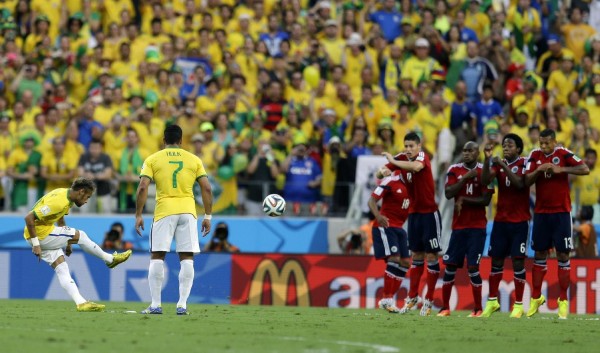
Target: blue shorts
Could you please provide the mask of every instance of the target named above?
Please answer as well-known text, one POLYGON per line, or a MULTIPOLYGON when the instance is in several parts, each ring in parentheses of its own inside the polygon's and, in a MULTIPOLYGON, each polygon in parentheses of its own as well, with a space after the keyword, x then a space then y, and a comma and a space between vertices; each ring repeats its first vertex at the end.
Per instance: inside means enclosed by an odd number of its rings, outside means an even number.
POLYGON ((414 213, 409 215, 408 222, 409 249, 414 252, 436 253, 441 251, 440 242, 442 228, 440 212, 437 211, 432 213, 414 213))
POLYGON ((386 258, 390 256, 398 255, 402 258, 409 258, 408 241, 406 232, 403 228, 377 227, 372 227, 374 254, 377 259, 386 258))
POLYGON ((488 251, 488 255, 494 258, 504 258, 508 256, 515 258, 522 257, 526 257, 527 243, 529 228, 529 222, 525 221, 517 223, 501 222, 494 222, 491 234, 489 250, 488 251))
POLYGON ((567 253, 573 250, 572 231, 572 223, 570 213, 566 212, 560 213, 535 213, 533 218, 532 247, 533 251, 543 251, 548 250, 554 247, 557 252, 567 253))
POLYGON ((460 268, 463 267, 465 255, 467 258, 467 266, 478 266, 485 247, 486 235, 486 229, 461 229, 452 231, 449 245, 443 258, 444 265, 454 265, 460 268))

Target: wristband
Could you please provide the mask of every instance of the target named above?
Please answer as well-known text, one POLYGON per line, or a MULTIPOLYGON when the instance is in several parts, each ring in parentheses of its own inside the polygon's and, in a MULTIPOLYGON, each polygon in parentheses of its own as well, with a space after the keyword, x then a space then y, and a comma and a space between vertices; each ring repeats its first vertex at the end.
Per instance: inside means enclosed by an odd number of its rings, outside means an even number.
POLYGON ((212 219, 212 215, 209 215, 205 214, 204 217, 205 220, 210 220, 212 219))
POLYGON ((30 238, 31 242, 33 247, 38 246, 40 246, 39 239, 36 237, 32 237, 34 238, 30 238))

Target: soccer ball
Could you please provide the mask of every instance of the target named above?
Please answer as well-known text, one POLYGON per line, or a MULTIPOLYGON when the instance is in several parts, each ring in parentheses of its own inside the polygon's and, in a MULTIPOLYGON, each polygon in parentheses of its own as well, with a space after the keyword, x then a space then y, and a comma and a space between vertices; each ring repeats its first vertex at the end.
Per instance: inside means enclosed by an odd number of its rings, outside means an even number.
POLYGON ((273 217, 278 217, 282 215, 285 211, 286 203, 283 197, 277 194, 270 194, 264 199, 263 204, 263 210, 266 215, 273 217))

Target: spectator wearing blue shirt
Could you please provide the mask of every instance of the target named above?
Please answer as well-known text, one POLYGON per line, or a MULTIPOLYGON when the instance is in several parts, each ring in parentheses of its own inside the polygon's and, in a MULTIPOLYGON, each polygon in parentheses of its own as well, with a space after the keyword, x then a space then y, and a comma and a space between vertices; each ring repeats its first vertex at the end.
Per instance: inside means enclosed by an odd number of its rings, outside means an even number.
POLYGON ((401 23, 403 15, 395 9, 395 0, 383 0, 383 8, 379 11, 375 11, 373 2, 370 5, 368 13, 367 11, 368 20, 377 23, 381 29, 386 40, 391 43, 402 34, 401 23))
POLYGON ((474 41, 469 41, 467 44, 467 57, 462 72, 459 78, 465 82, 467 89, 467 97, 470 102, 476 102, 480 99, 484 85, 487 80, 494 82, 498 79, 498 74, 491 62, 486 59, 479 56, 479 45, 474 41))
POLYGON ((483 96, 481 100, 475 104, 473 115, 477 122, 477 137, 483 137, 484 126, 487 122, 497 117, 503 117, 504 115, 501 104, 493 99, 493 88, 490 84, 486 84, 483 89, 483 96))
POLYGON ((322 176, 322 172, 320 167, 316 161, 308 155, 308 147, 304 141, 297 141, 290 154, 282 164, 281 171, 286 174, 286 179, 284 187, 284 196, 287 202, 292 204, 294 214, 300 214, 301 210, 304 206, 308 206, 311 210, 315 208, 315 203, 320 200, 320 188, 322 176))
POLYGON ((456 23, 459 28, 460 32, 461 41, 466 43, 470 41, 479 42, 476 32, 472 29, 465 26, 465 19, 466 15, 464 10, 459 10, 456 15, 456 23))
POLYGON ((206 95, 206 84, 205 86, 206 74, 205 69, 203 65, 197 65, 194 70, 193 76, 188 79, 182 86, 179 94, 182 101, 187 101, 185 100, 191 99, 195 100, 197 97, 206 95))
POLYGON ((289 39, 289 33, 279 30, 279 19, 277 15, 270 15, 268 18, 268 33, 262 33, 259 38, 260 41, 264 42, 267 47, 269 54, 273 57, 281 53, 280 49, 280 45, 282 41, 289 39))
POLYGON ((472 136, 476 136, 476 120, 474 117, 474 110, 473 106, 466 98, 466 86, 464 81, 458 81, 454 89, 455 99, 450 108, 450 128, 453 134, 456 138, 456 147, 454 153, 457 157, 462 151, 464 144, 470 140, 472 136))

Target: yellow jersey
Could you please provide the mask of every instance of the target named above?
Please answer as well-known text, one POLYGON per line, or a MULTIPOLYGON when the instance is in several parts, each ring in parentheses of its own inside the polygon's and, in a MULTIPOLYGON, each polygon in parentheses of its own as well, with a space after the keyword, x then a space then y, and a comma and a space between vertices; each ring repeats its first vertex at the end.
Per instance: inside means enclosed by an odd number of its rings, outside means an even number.
POLYGON ((577 176, 572 184, 571 193, 571 200, 574 202, 578 201, 581 206, 595 206, 600 198, 600 169, 596 168, 591 170, 588 175, 577 176))
POLYGON ((195 217, 197 216, 193 191, 194 184, 199 178, 207 176, 202 161, 195 155, 180 148, 166 148, 151 155, 145 160, 140 173, 140 177, 146 177, 154 181, 156 185, 156 205, 154 215, 155 222, 169 215, 182 214, 191 214, 195 217))
MULTIPOLYGON (((59 219, 68 214, 73 203, 69 198, 69 188, 58 188, 51 191, 38 200, 34 206, 32 211, 35 218, 35 229, 37 237, 41 240, 47 237, 52 231, 55 226, 55 224, 59 219)), ((24 233, 24 238, 29 240, 30 236, 28 229, 25 226, 24 233)))
MULTIPOLYGON (((47 153, 43 153, 43 157, 42 159, 41 166, 47 168, 47 173, 50 174, 66 175, 77 169, 79 158, 76 159, 71 157, 65 153, 58 159, 54 152, 49 152, 47 153)), ((73 180, 63 180, 61 181, 47 181, 46 190, 52 190, 58 188, 71 186, 73 180)))
POLYGON ((413 87, 417 87, 419 82, 422 80, 426 81, 430 81, 432 71, 441 70, 442 68, 438 61, 430 57, 423 60, 421 60, 415 56, 413 56, 406 60, 401 70, 401 78, 410 78, 412 83, 413 87))
POLYGON ((561 104, 566 105, 568 102, 568 96, 571 92, 575 90, 578 74, 573 70, 567 74, 560 70, 554 70, 550 75, 546 87, 547 91, 551 93, 556 90, 555 96, 556 102, 555 104, 561 104))

